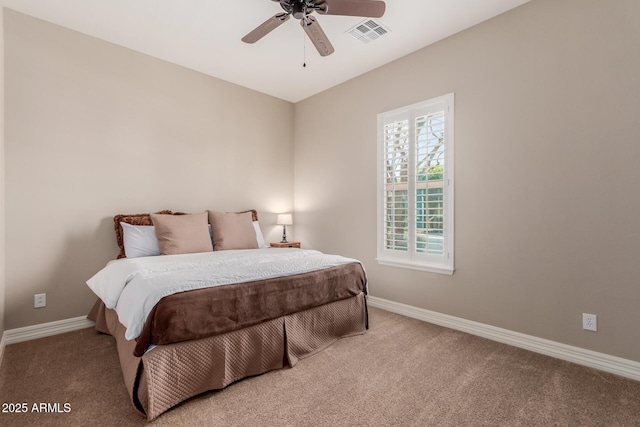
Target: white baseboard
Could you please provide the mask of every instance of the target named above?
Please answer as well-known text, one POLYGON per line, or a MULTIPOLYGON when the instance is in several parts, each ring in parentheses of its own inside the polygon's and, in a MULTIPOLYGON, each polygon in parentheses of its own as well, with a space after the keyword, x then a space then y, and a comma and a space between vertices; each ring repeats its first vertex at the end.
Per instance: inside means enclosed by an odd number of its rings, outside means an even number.
POLYGON ((84 316, 67 319, 19 328, 8 330, 3 333, 2 340, 4 345, 8 345, 30 340, 51 336, 86 328, 95 326, 95 323, 84 316))
POLYGON ((510 345, 607 372, 640 381, 640 362, 634 361, 613 356, 528 335, 489 325, 431 311, 375 297, 369 296, 367 300, 369 306, 381 309, 442 326, 510 345))

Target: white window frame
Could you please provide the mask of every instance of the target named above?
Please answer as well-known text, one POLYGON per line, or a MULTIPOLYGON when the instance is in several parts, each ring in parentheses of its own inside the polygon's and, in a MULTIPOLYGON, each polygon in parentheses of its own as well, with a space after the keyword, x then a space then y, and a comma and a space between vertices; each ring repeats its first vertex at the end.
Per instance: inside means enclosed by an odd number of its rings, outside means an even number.
POLYGON ((427 100, 419 103, 378 114, 378 131, 377 181, 378 186, 377 199, 377 260, 380 264, 426 271, 450 275, 454 273, 454 93, 427 100), (443 254, 419 253, 416 249, 416 205, 417 201, 416 190, 416 178, 415 155, 417 144, 415 128, 415 119, 425 113, 430 114, 439 111, 444 111, 444 160, 445 164, 443 176, 443 254), (408 213, 408 250, 387 249, 385 243, 385 223, 386 219, 384 210, 386 193, 385 188, 385 173, 386 175, 384 128, 385 124, 408 118, 410 126, 409 137, 408 169, 409 173, 408 186, 409 202, 408 213))

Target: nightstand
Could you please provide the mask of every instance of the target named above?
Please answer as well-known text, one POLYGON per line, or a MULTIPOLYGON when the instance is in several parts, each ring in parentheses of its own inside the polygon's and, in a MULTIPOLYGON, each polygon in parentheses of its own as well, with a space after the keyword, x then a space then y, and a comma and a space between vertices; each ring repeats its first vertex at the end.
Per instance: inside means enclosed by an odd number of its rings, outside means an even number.
POLYGON ((283 243, 279 242, 275 243, 274 242, 270 243, 270 246, 276 248, 298 248, 302 247, 300 242, 291 242, 283 243))

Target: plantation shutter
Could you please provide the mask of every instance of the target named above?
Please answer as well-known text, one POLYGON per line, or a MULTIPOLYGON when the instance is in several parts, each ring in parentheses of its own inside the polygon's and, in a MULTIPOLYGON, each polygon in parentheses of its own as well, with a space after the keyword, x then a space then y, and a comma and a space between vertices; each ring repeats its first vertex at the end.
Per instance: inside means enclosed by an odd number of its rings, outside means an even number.
POLYGON ((409 177, 409 151, 410 147, 409 140, 409 119, 394 120, 384 125, 385 165, 384 215, 385 219, 384 227, 385 243, 385 248, 391 250, 408 251, 409 199, 408 187, 409 177))
POLYGON ((416 136, 416 174, 415 178, 416 186, 416 219, 415 223, 416 231, 416 252, 425 253, 441 255, 445 252, 443 239, 444 229, 443 176, 445 168, 444 133, 444 111, 417 116, 415 120, 416 136))
POLYGON ((453 244, 453 202, 451 180, 453 171, 449 159, 452 141, 448 134, 452 129, 448 121, 452 102, 452 96, 439 99, 386 113, 379 116, 379 136, 381 147, 378 164, 381 168, 379 198, 379 260, 394 259, 423 266, 442 265, 447 272, 452 271, 451 251, 453 244))

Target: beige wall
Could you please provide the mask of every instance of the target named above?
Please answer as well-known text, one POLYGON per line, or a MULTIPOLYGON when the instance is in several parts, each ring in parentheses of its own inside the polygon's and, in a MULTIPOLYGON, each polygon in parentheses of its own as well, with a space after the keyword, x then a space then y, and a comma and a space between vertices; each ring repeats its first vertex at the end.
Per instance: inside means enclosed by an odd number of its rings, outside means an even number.
POLYGON ((6 191, 6 276, 5 325, 7 329, 84 315, 95 299, 83 282, 116 253, 111 220, 112 214, 170 208, 196 212, 209 208, 233 210, 254 207, 259 210, 267 237, 278 238, 274 213, 291 209, 295 197, 295 239, 310 247, 360 258, 365 264, 375 296, 639 361, 638 323, 640 230, 636 217, 640 207, 639 172, 640 50, 639 4, 636 0, 535 0, 519 8, 295 105, 291 104, 6 10, 4 16, 6 51, 6 191), (456 95, 456 272, 452 277, 382 266, 376 264, 376 114, 450 92, 456 95), (599 332, 592 333, 581 330, 581 312, 598 314, 599 332), (47 292, 48 308, 33 310, 33 293, 47 292))
POLYGON ((6 329, 86 315, 95 299, 84 282, 117 253, 112 220, 114 214, 172 209, 188 211, 258 209, 266 239, 276 239, 281 231, 275 226, 275 213, 293 209, 293 104, 176 66, 6 9, 5 14, 6 70, 6 329), (47 308, 33 309, 33 294, 47 293, 47 308))
POLYGON ((296 239, 318 249, 361 258, 368 272, 371 295, 572 345, 639 361, 640 289, 640 229, 637 216, 640 211, 640 48, 640 3, 636 0, 537 0, 295 105, 295 177, 296 239), (455 217, 455 275, 448 276, 377 265, 376 260, 376 114, 455 91, 456 208, 455 217), (598 333, 581 330, 582 312, 598 314, 598 333))

